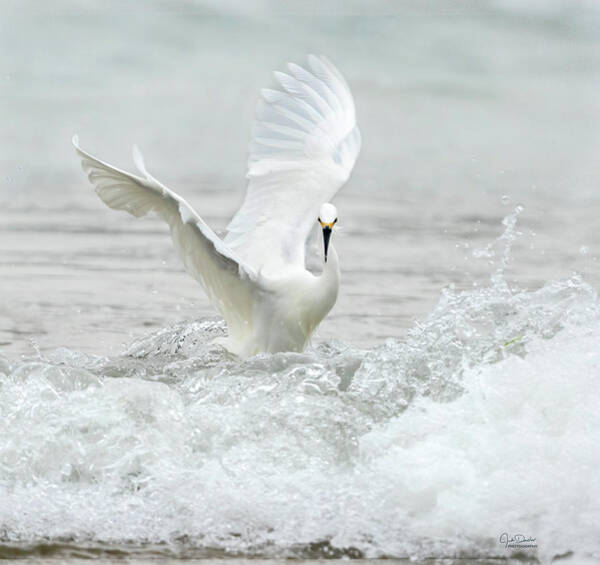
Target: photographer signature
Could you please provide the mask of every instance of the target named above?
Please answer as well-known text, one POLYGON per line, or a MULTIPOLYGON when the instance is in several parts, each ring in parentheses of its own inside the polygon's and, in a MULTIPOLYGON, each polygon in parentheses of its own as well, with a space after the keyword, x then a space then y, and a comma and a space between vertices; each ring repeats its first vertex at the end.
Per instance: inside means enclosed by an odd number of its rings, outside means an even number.
POLYGON ((500 535, 499 539, 499 543, 504 544, 506 549, 511 548, 537 548, 536 538, 532 537, 526 537, 521 534, 515 534, 511 537, 508 533, 505 532, 500 535))

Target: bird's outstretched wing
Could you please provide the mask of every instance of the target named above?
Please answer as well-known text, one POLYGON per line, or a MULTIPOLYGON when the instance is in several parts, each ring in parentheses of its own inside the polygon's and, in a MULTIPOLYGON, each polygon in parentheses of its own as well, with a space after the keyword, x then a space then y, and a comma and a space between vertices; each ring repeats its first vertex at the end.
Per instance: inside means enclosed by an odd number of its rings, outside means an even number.
POLYGON ((81 160, 82 168, 95 188, 97 193, 106 205, 115 210, 124 210, 137 217, 154 212, 169 225, 174 245, 183 262, 188 273, 202 285, 211 301, 227 321, 230 335, 236 338, 235 334, 251 324, 253 299, 258 287, 257 277, 252 269, 244 264, 195 212, 185 200, 153 178, 146 170, 140 151, 135 146, 133 153, 135 163, 143 177, 125 172, 103 162, 79 148, 78 138, 74 135, 73 143, 81 160))
POLYGON ((320 205, 328 201, 348 179, 360 150, 360 134, 356 124, 354 102, 348 86, 341 74, 326 57, 310 55, 308 59, 308 70, 292 63, 288 65, 290 74, 275 72, 275 76, 283 90, 263 89, 257 112, 257 120, 250 145, 247 176, 249 180, 245 200, 229 225, 225 242, 255 269, 276 272, 294 265, 304 266, 305 241, 317 216, 320 205))

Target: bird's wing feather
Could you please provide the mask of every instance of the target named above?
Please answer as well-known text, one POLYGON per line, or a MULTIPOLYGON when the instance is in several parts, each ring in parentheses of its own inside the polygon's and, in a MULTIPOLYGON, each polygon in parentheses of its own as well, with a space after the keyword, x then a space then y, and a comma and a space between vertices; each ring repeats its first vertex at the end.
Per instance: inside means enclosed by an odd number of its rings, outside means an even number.
POLYGON ((281 269, 294 265, 303 266, 305 241, 317 216, 320 205, 330 200, 349 177, 360 149, 360 134, 356 124, 354 102, 349 88, 341 74, 325 57, 311 55, 308 59, 308 70, 293 64, 288 65, 290 74, 276 72, 275 76, 283 90, 263 89, 257 112, 257 119, 249 149, 247 193, 243 204, 230 223, 225 241, 256 269, 281 269))
POLYGON ((81 160, 82 168, 106 205, 115 210, 124 210, 137 217, 154 212, 169 225, 174 245, 183 262, 186 269, 204 288, 211 301, 227 321, 231 335, 251 322, 253 297, 258 284, 254 271, 243 263, 197 214, 185 200, 152 177, 146 170, 140 151, 134 146, 134 161, 143 177, 120 170, 94 157, 81 149, 75 135, 73 143, 81 160))

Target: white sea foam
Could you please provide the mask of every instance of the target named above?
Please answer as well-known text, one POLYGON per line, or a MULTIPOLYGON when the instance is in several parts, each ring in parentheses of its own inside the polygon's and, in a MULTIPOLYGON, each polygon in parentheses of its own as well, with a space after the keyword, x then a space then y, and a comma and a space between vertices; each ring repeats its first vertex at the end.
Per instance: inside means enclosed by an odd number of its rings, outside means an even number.
MULTIPOLYGON (((165 328, 133 344, 124 355, 112 358, 83 355, 64 348, 32 362, 0 362, 0 529, 4 540, 63 539, 106 541, 185 541, 192 546, 271 554, 341 551, 372 556, 507 555, 498 538, 504 532, 536 537, 537 549, 526 549, 544 560, 569 551, 587 557, 598 551, 597 530, 600 497, 597 399, 600 394, 600 314, 596 292, 578 277, 550 282, 534 292, 508 287, 499 270, 488 287, 460 292, 445 290, 436 308, 401 341, 392 340, 366 351, 333 342, 303 354, 262 355, 240 363, 210 341, 223 332, 222 322, 206 321, 165 328)), ((515 227, 509 217, 507 232, 515 227)))

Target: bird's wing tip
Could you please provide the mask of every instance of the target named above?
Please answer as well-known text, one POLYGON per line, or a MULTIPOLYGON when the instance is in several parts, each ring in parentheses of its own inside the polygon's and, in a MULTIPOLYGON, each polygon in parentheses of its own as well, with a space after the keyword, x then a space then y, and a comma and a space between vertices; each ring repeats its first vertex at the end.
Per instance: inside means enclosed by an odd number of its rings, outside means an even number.
POLYGON ((134 163, 139 172, 141 172, 144 176, 148 177, 149 176, 146 169, 144 160, 143 155, 140 149, 137 144, 132 144, 132 154, 134 163))

